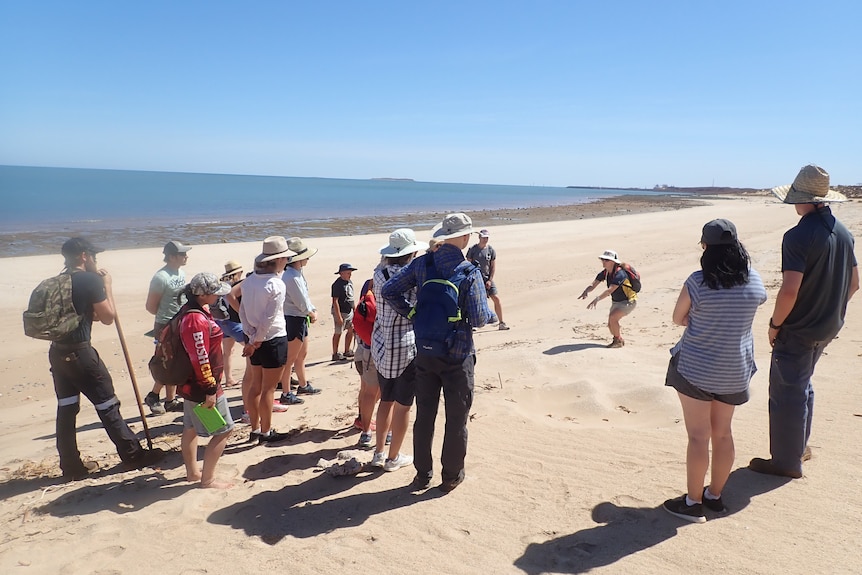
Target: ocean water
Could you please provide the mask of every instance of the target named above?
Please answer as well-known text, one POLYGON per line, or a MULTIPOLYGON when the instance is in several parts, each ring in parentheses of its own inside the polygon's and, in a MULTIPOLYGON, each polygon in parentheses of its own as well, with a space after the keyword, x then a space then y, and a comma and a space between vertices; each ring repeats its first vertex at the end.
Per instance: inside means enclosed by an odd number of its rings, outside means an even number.
MULTIPOLYGON (((577 204, 611 196, 649 192, 626 190, 441 183, 377 179, 362 180, 211 174, 60 168, 0 166, 0 257, 55 252, 58 238, 81 232, 113 235, 130 238, 131 245, 138 245, 138 239, 156 235, 160 241, 174 229, 191 225, 194 229, 226 227, 235 229, 237 223, 289 222, 307 233, 317 223, 352 217, 440 212, 577 204)), ((192 242, 199 238, 183 237, 192 242)))

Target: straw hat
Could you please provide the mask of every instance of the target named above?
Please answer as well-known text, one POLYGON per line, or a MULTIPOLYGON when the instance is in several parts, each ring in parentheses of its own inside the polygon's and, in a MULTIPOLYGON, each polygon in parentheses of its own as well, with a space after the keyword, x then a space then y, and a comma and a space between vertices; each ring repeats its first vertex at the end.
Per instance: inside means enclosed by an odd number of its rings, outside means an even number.
POLYGON ((464 213, 454 213, 446 216, 441 223, 435 226, 432 230, 432 238, 440 240, 444 240, 467 235, 473 233, 472 219, 464 213))
POLYGON ((225 263, 225 273, 221 276, 221 280, 225 281, 235 274, 242 273, 243 269, 242 265, 238 261, 234 260, 230 260, 225 263))
POLYGON ((408 228, 400 228, 391 233, 389 237, 389 243, 381 248, 378 252, 383 256, 389 258, 396 258, 428 248, 428 244, 417 241, 413 230, 408 228))
POLYGON ((830 175, 821 168, 815 165, 807 165, 800 170, 793 184, 775 187, 771 190, 774 195, 783 202, 789 204, 802 204, 832 202, 842 202, 847 200, 846 196, 834 190, 829 189, 830 175))
POLYGON ((608 249, 603 252, 599 257, 599 259, 612 261, 618 264, 622 263, 621 262, 616 251, 608 249))
POLYGON ((286 241, 290 251, 295 252, 288 257, 288 264, 303 260, 308 259, 318 252, 318 248, 310 248, 304 244, 301 238, 297 237, 292 237, 286 241))
POLYGON ((255 258, 255 263, 261 263, 284 257, 288 257, 290 252, 287 241, 281 236, 270 236, 265 239, 263 243, 262 253, 255 258))

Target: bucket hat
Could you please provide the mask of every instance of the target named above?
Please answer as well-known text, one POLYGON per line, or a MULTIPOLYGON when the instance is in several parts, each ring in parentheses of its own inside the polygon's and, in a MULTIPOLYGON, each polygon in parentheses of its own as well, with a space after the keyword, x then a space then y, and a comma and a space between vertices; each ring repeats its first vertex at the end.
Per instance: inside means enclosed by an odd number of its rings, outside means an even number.
POLYGON ((428 248, 428 243, 417 241, 413 230, 408 228, 400 228, 392 232, 389 237, 389 243, 381 248, 378 252, 383 256, 389 258, 396 258, 428 248))

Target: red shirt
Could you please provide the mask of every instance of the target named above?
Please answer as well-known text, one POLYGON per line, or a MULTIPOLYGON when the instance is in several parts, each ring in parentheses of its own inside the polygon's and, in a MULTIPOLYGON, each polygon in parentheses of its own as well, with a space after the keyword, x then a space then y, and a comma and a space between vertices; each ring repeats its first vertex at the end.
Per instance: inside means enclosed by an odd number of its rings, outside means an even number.
POLYGON ((190 358, 194 375, 192 379, 182 386, 182 396, 199 401, 203 401, 207 393, 214 388, 217 396, 224 395, 220 383, 224 368, 222 345, 223 333, 221 329, 213 320, 208 311, 203 313, 191 312, 186 314, 180 322, 180 337, 184 347, 190 358))

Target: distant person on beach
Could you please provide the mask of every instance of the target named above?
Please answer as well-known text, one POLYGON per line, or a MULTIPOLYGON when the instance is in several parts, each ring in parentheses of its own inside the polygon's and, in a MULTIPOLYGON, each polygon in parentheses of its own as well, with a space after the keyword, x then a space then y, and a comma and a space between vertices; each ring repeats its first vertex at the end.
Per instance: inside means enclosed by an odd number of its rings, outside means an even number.
POLYGON ((508 330, 509 328, 503 319, 502 307, 497 288, 494 279, 496 268, 496 252, 489 242, 490 232, 486 229, 481 229, 478 235, 479 238, 478 243, 470 247, 466 255, 466 259, 479 267, 485 283, 486 292, 489 298, 493 301, 494 305, 495 314, 488 323, 493 324, 499 321, 499 330, 508 330))
POLYGON ((285 295, 285 287, 280 275, 287 263, 290 253, 286 240, 281 236, 270 236, 264 240, 261 254, 255 258, 255 270, 241 283, 241 299, 239 313, 246 341, 242 356, 250 358, 251 368, 247 394, 244 394, 245 407, 248 413, 251 429, 249 441, 261 443, 282 441, 288 437, 288 433, 280 433, 272 428, 272 407, 275 390, 284 373, 287 360, 287 335, 283 311, 285 295))
POLYGON ((594 309, 600 300, 610 296, 612 301, 607 324, 613 338, 612 342, 605 347, 612 348, 620 348, 624 346, 625 342, 621 334, 620 320, 631 313, 637 305, 637 294, 633 288, 630 280, 616 251, 612 250, 605 250, 599 258, 604 268, 596 277, 592 284, 586 287, 578 299, 586 299, 589 293, 602 282, 606 282, 607 289, 588 303, 587 309, 594 309))
MULTIPOLYGON (((394 471, 413 464, 413 457, 401 451, 409 425, 410 413, 415 397, 416 373, 414 362, 416 355, 416 345, 411 321, 405 315, 400 315, 392 305, 382 297, 381 291, 385 283, 394 276, 412 260, 417 252, 427 249, 427 244, 417 241, 413 229, 401 228, 390 233, 388 244, 380 248, 381 260, 374 272, 373 287, 377 311, 372 333, 371 355, 377 370, 380 389, 380 403, 377 410, 375 451, 371 462, 372 466, 381 467, 386 471, 394 471), (386 437, 391 430, 391 438, 387 458, 385 453, 386 437)), ((416 305, 416 287, 406 290, 403 296, 410 305, 416 305)), ((360 437, 359 445, 365 447, 371 444, 371 434, 363 433, 360 437)))
POLYGON ((843 326, 848 302, 859 287, 859 278, 854 250, 854 238, 845 226, 832 214, 829 203, 846 201, 844 195, 829 188, 829 174, 819 166, 809 165, 802 168, 792 184, 773 188, 772 193, 785 203, 794 205, 801 220, 784 234, 782 245, 782 282, 769 323, 768 338, 773 347, 769 381, 769 415, 770 459, 753 458, 748 466, 751 470, 760 473, 796 478, 802 477, 802 462, 811 456, 807 443, 811 432, 814 401, 812 378, 815 367, 826 347, 837 335, 843 326))
MULTIPOLYGON (((416 489, 428 488, 433 477, 432 445, 441 389, 443 393, 446 417, 441 459, 442 467, 442 482, 439 488, 445 493, 450 492, 463 482, 465 475, 464 465, 467 449, 467 424, 473 399, 475 355, 472 327, 483 327, 491 317, 481 273, 463 255, 473 232, 472 220, 465 213, 448 214, 433 231, 433 238, 440 241, 436 251, 419 256, 382 286, 382 298, 401 315, 408 316, 413 308, 408 297, 412 290, 422 287, 430 277, 452 278, 471 269, 468 276, 460 280, 458 303, 462 318, 453 324, 452 335, 444 355, 437 355, 437 350, 426 350, 420 344, 414 362, 416 370, 416 396, 417 412, 413 430, 414 442, 414 464, 417 474, 412 485, 416 489)), ((417 297, 417 305, 421 305, 421 293, 417 297)))
POLYGON ((686 520, 700 523, 706 520, 703 507, 720 513, 725 510, 721 496, 734 461, 735 451, 731 425, 735 407, 749 401, 749 381, 756 371, 752 325, 757 308, 766 301, 767 295, 760 276, 750 265, 749 255, 738 239, 736 228, 729 220, 717 219, 704 224, 700 241, 703 251, 700 270, 691 274, 683 285, 673 312, 673 322, 686 328, 680 340, 673 348, 665 384, 676 389, 682 407, 688 438, 686 463, 687 473, 687 494, 665 501, 664 508, 671 514, 686 520), (710 464, 710 442, 712 446, 711 479, 708 487, 704 488, 704 479, 710 464))
POLYGON ((309 260, 319 250, 307 247, 300 237, 292 237, 286 242, 291 252, 282 276, 286 291, 283 309, 287 328, 288 353, 286 367, 282 380, 282 390, 281 403, 289 405, 300 404, 305 401, 297 395, 314 395, 320 393, 320 389, 312 386, 306 378, 305 361, 308 350, 309 325, 317 321, 316 307, 311 303, 306 279, 302 272, 309 260), (291 369, 295 372, 298 384, 295 392, 290 389, 290 377, 291 369))
MULTIPOLYGON (((147 311, 155 316, 153 335, 157 341, 162 330, 178 311, 181 305, 176 299, 186 284, 184 271, 180 269, 188 262, 188 252, 192 248, 172 239, 164 245, 163 251, 165 264, 151 279, 149 290, 145 306, 147 311)), ((163 414, 167 411, 179 411, 183 409, 182 402, 175 397, 175 386, 165 386, 159 382, 155 382, 153 388, 145 397, 144 401, 154 415, 163 414), (160 394, 163 387, 165 388, 165 401, 163 405, 160 399, 160 394)))
POLYGON ((347 263, 342 263, 336 273, 339 277, 334 282, 331 287, 332 307, 332 313, 334 324, 334 333, 332 337, 332 361, 343 361, 354 357, 353 345, 354 333, 353 320, 354 294, 353 284, 351 280, 352 272, 358 269, 347 263), (346 333, 343 354, 338 351, 342 332, 346 333))
POLYGON ((96 350, 90 345, 93 320, 110 326, 116 317, 112 289, 112 280, 107 270, 97 268, 97 254, 104 251, 85 238, 75 237, 65 242, 61 249, 66 268, 71 273, 73 306, 82 316, 77 328, 62 339, 51 343, 48 355, 57 401, 56 442, 63 478, 67 481, 80 480, 99 470, 98 462, 82 460, 77 444, 76 421, 80 408, 81 393, 92 403, 101 422, 121 459, 128 468, 139 468, 153 464, 164 454, 159 449, 145 450, 120 414, 120 402, 115 393, 111 376, 96 350))
POLYGON ((179 333, 183 346, 191 361, 193 372, 188 382, 178 387, 178 392, 184 399, 183 433, 181 440, 181 449, 186 471, 186 479, 191 482, 200 482, 200 487, 221 489, 230 488, 234 484, 215 480, 215 469, 234 427, 227 401, 220 382, 223 374, 222 330, 214 321, 209 310, 219 297, 229 293, 230 285, 220 281, 215 274, 206 272, 195 275, 183 291, 186 300, 185 313, 180 322, 179 333), (223 426, 209 431, 195 411, 195 407, 200 404, 204 409, 216 411, 223 420, 223 426), (197 459, 198 437, 211 437, 204 451, 202 468, 198 467, 197 459))

